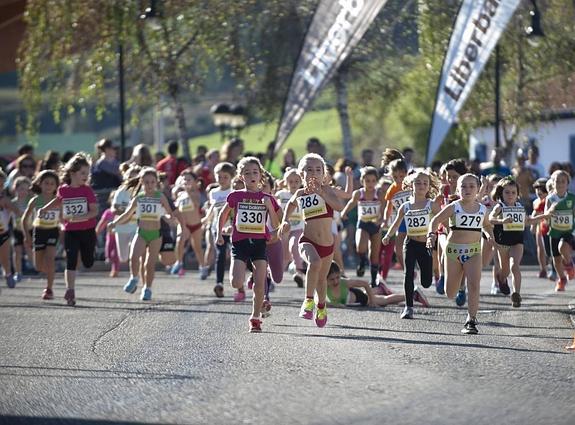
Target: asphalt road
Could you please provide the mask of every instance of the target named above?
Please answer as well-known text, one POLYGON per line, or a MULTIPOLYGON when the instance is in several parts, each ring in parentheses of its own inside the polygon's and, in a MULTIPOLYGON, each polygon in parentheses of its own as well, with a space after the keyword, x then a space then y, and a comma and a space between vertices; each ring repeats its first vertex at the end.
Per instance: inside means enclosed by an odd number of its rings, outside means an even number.
MULTIPOLYGON (((56 285, 54 301, 41 301, 41 280, 25 280, 14 289, 3 287, 0 296, 0 424, 180 423, 199 424, 575 424, 575 356, 562 350, 574 334, 567 306, 575 291, 574 283, 563 294, 554 294, 552 282, 535 278, 536 270, 524 269, 523 308, 511 309, 509 297, 489 295, 490 276, 484 271, 478 336, 459 334, 467 312, 430 289, 426 291, 433 307, 427 309, 417 308, 414 321, 399 320, 400 305, 376 309, 330 309, 328 324, 323 330, 297 316, 303 292, 288 280, 272 294, 272 316, 265 320, 262 334, 247 333, 250 302, 234 303, 227 287, 225 299, 214 299, 211 280, 201 282, 196 271, 179 278, 159 273, 152 303, 121 292, 125 277, 113 279, 100 272, 84 273, 78 278, 77 307, 65 307, 61 277, 56 285)), ((401 292, 399 272, 392 272, 390 288, 401 292)))

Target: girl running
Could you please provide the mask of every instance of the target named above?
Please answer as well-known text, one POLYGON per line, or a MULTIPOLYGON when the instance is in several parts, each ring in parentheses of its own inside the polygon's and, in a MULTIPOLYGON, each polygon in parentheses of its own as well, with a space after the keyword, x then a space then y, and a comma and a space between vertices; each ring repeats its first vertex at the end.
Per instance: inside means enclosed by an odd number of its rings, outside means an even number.
POLYGON ((97 198, 88 183, 90 172, 90 163, 88 155, 83 153, 77 153, 66 163, 63 170, 62 185, 58 188, 57 196, 40 209, 39 213, 43 216, 48 216, 50 210, 60 209, 64 224, 64 242, 66 254, 66 261, 65 280, 67 289, 64 297, 68 305, 73 307, 76 303, 75 294, 76 267, 80 256, 84 267, 91 268, 94 262, 94 252, 96 244, 96 236, 95 231, 98 208, 97 198))
POLYGON ((524 247, 523 242, 525 225, 540 221, 545 215, 530 217, 526 216, 525 208, 518 201, 520 191, 517 183, 513 177, 507 177, 500 180, 493 191, 492 198, 496 203, 489 216, 490 223, 494 225, 493 232, 500 265, 500 270, 497 278, 500 288, 507 285, 507 278, 511 270, 513 278, 512 283, 513 291, 511 295, 512 306, 516 308, 520 307, 522 299, 520 294, 521 286, 521 272, 520 268, 524 247))
POLYGON ((480 181, 475 175, 468 173, 460 176, 457 182, 457 191, 460 199, 446 206, 431 220, 430 231, 427 236, 427 247, 432 248, 437 237, 436 232, 439 224, 449 221, 450 231, 445 249, 446 262, 445 291, 449 298, 454 298, 459 290, 462 278, 466 277, 469 294, 468 315, 464 327, 461 332, 467 334, 477 334, 477 314, 479 306, 480 284, 482 267, 481 248, 481 230, 488 229, 489 237, 493 237, 485 206, 476 200, 479 191, 480 181))
MULTIPOLYGON (((548 257, 550 256, 549 243, 549 235, 548 237, 549 228, 548 221, 542 220, 533 230, 536 238, 537 254, 539 266, 539 278, 547 278, 548 257)), ((545 201, 548 194, 546 187, 547 179, 541 178, 536 180, 533 186, 537 197, 533 202, 533 214, 543 214, 545 210, 545 201)))
MULTIPOLYGON (((113 231, 107 229, 107 225, 115 218, 115 215, 112 208, 108 208, 103 213, 96 227, 96 236, 106 231, 105 238, 105 255, 106 259, 111 265, 110 277, 118 277, 120 266, 120 261, 115 236, 113 231)), ((111 192, 111 201, 113 201, 114 192, 111 192)))
POLYGON ((175 203, 183 218, 184 225, 178 229, 177 250, 178 261, 172 268, 172 274, 177 274, 182 276, 184 272, 183 264, 186 242, 189 241, 191 245, 198 263, 201 281, 207 279, 209 269, 205 264, 205 254, 202 245, 202 236, 201 207, 200 194, 198 190, 198 181, 197 177, 192 171, 184 170, 180 175, 182 183, 183 189, 178 195, 175 203))
POLYGON ((371 283, 372 288, 378 285, 377 277, 379 268, 380 240, 380 226, 382 221, 383 207, 383 199, 377 189, 376 186, 378 182, 378 172, 376 168, 369 166, 361 169, 360 180, 362 187, 352 193, 352 197, 342 211, 341 216, 343 220, 347 220, 347 215, 349 211, 357 206, 358 208, 358 222, 356 234, 356 251, 360 258, 360 265, 366 264, 368 261, 367 257, 369 244, 369 256, 371 283))
MULTIPOLYGON (((499 258, 496 251, 495 240, 486 238, 485 233, 483 233, 482 244, 482 258, 483 268, 488 267, 493 259, 492 275, 493 279, 490 291, 491 295, 496 295, 502 292, 507 296, 510 292, 506 279, 503 284, 503 291, 500 290, 500 286, 498 280, 500 269, 499 258)), ((490 214, 497 203, 492 198, 496 183, 502 178, 496 174, 492 174, 486 177, 486 192, 481 201, 482 204, 486 206, 487 210, 486 213, 490 214)))
POLYGON ((55 273, 55 266, 56 248, 59 238, 60 209, 52 209, 41 214, 40 209, 55 198, 59 183, 59 178, 56 172, 51 170, 46 170, 39 173, 32 183, 32 192, 37 194, 29 202, 22 218, 22 223, 24 239, 24 245, 33 245, 34 257, 33 255, 35 269, 46 275, 46 287, 43 291, 41 299, 48 300, 54 299, 53 288, 55 273), (33 216, 32 226, 30 226, 30 220, 33 216), (32 236, 30 242, 30 233, 32 236))
POLYGON ((31 182, 27 177, 21 176, 15 179, 12 187, 12 191, 15 195, 12 202, 20 212, 14 216, 13 240, 14 256, 14 268, 15 270, 14 277, 16 284, 22 280, 22 271, 24 259, 24 255, 27 254, 27 258, 31 260, 33 256, 29 245, 24 244, 24 236, 22 228, 22 214, 25 210, 30 200, 30 190, 31 182))
POLYGON ((166 197, 158 188, 159 181, 157 171, 150 167, 144 167, 140 173, 140 182, 143 190, 133 199, 125 212, 110 223, 109 227, 113 229, 120 224, 129 222, 135 212, 138 219, 138 230, 131 247, 130 262, 130 278, 123 288, 125 292, 132 293, 136 292, 140 274, 144 284, 141 293, 140 299, 144 301, 152 300, 152 286, 155 273, 155 266, 162 246, 161 219, 167 211, 182 223, 183 221, 179 211, 171 207, 166 197), (140 263, 141 259, 145 268, 140 272, 140 263))
POLYGON ((575 277, 575 271, 572 259, 573 230, 575 229, 574 213, 575 209, 575 195, 568 192, 568 188, 571 178, 569 174, 562 170, 557 170, 551 175, 550 180, 552 184, 553 192, 547 197, 545 209, 545 214, 550 216, 551 221, 549 234, 550 238, 551 252, 557 276, 556 291, 564 291, 567 284, 567 278, 572 279, 575 277))
POLYGON ((237 164, 237 175, 244 184, 246 189, 232 191, 227 198, 226 204, 221 211, 218 220, 217 244, 221 246, 224 242, 222 230, 231 212, 234 212, 234 221, 232 229, 232 258, 230 270, 230 278, 232 286, 242 292, 244 286, 247 264, 251 263, 253 270, 253 297, 252 312, 249 322, 249 332, 261 332, 261 315, 264 299, 267 268, 266 242, 270 237, 266 223, 269 215, 273 229, 277 228, 279 220, 276 211, 279 207, 274 197, 262 191, 265 181, 264 171, 259 160, 254 157, 245 157, 237 164))
POLYGON ((327 275, 333 258, 334 244, 335 239, 331 230, 334 210, 340 211, 343 207, 333 188, 325 184, 326 165, 322 157, 316 154, 307 154, 299 161, 298 170, 303 179, 304 187, 297 190, 288 203, 285 211, 280 229, 281 236, 289 234, 290 228, 289 219, 299 204, 304 216, 304 229, 299 241, 300 253, 308 265, 306 273, 306 297, 301 306, 300 317, 310 320, 314 317, 314 295, 317 291, 317 308, 315 312, 315 322, 318 327, 324 327, 327 322, 326 294, 327 286, 327 275))
MULTIPOLYGON (((433 274, 433 268, 432 251, 426 247, 427 235, 432 216, 437 214, 440 209, 439 203, 434 201, 439 189, 439 183, 433 176, 425 171, 417 171, 406 178, 403 183, 403 188, 411 188, 412 194, 412 199, 401 206, 391 227, 383 238, 381 243, 388 245, 392 236, 403 220, 406 224, 407 237, 404 243, 403 252, 405 262, 404 275, 405 307, 400 317, 404 319, 413 319, 414 283, 415 264, 418 264, 421 275, 421 284, 425 289, 431 286, 433 274)), ((418 300, 427 307, 427 301, 423 293, 417 293, 418 300)))

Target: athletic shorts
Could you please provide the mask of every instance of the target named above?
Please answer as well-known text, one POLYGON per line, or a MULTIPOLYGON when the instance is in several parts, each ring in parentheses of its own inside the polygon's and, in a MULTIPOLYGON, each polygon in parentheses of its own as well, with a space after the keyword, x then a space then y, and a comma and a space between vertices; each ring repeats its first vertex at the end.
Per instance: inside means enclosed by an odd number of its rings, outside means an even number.
POLYGON ((242 261, 246 263, 261 260, 267 261, 266 244, 266 239, 254 239, 250 238, 248 239, 243 239, 232 243, 231 253, 233 258, 242 261))
POLYGON ((160 252, 173 252, 175 249, 175 242, 171 234, 163 234, 162 237, 162 244, 160 250, 160 252))
POLYGON ((13 246, 22 246, 24 243, 24 234, 21 230, 17 229, 13 229, 13 246))
POLYGON ((359 303, 362 306, 366 306, 368 303, 368 297, 366 293, 362 290, 360 288, 356 288, 352 287, 353 288, 349 288, 349 295, 348 299, 350 303, 354 302, 353 298, 355 298, 355 303, 359 303))
POLYGON ((523 232, 521 231, 504 231, 502 226, 494 226, 494 238, 495 242, 499 245, 506 246, 513 246, 524 243, 523 232))
POLYGON ((551 252, 552 257, 557 257, 561 256, 561 254, 559 248, 559 244, 561 240, 573 246, 573 235, 569 233, 564 233, 566 234, 562 234, 560 238, 550 238, 550 242, 551 252))
POLYGON ((0 235, 0 246, 4 244, 4 243, 10 239, 10 233, 11 232, 7 231, 1 234, 0 235))
POLYGON ((405 221, 405 219, 402 220, 397 232, 400 233, 407 233, 407 229, 405 221))
POLYGON ((369 235, 370 237, 379 233, 379 227, 376 223, 372 222, 368 222, 360 221, 359 220, 357 228, 366 231, 369 235))
POLYGON ((39 251, 43 250, 49 246, 56 246, 58 242, 59 236, 59 230, 56 226, 55 228, 33 228, 33 251, 39 251))

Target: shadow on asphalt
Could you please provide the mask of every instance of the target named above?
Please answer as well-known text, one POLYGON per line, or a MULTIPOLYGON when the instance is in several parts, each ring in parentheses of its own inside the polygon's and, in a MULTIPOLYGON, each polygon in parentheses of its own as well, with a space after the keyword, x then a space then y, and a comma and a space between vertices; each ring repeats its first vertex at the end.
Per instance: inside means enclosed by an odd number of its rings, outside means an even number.
POLYGON ((111 421, 107 420, 72 418, 61 418, 18 416, 8 416, 0 415, 0 425, 71 425, 75 424, 82 425, 119 425, 144 424, 144 422, 111 421))
POLYGON ((86 379, 96 379, 100 380, 107 379, 154 380, 158 381, 165 380, 194 380, 198 378, 188 375, 168 374, 144 372, 136 372, 117 370, 73 368, 44 367, 24 366, 0 365, 0 376, 39 377, 48 377, 52 378, 56 377, 86 379), (96 376, 93 374, 99 374, 102 376, 96 376))

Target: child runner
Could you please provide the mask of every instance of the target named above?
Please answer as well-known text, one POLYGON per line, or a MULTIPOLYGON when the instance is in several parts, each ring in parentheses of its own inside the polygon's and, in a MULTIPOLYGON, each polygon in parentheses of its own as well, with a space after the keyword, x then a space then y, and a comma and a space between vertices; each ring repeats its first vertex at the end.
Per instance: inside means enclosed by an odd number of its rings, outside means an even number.
POLYGON ((393 223, 382 240, 383 245, 389 244, 391 238, 402 221, 406 222, 407 237, 404 243, 403 251, 405 264, 404 271, 404 286, 406 306, 400 317, 404 319, 413 319, 413 304, 414 298, 424 305, 429 306, 425 297, 422 292, 416 292, 414 297, 414 275, 416 261, 419 267, 421 275, 421 284, 425 289, 431 286, 433 274, 432 250, 426 247, 427 235, 432 216, 437 214, 440 209, 439 202, 434 201, 439 189, 439 183, 432 175, 425 171, 417 171, 404 179, 403 188, 411 187, 412 193, 411 201, 403 204, 399 209, 393 223))
POLYGON ((551 222, 549 235, 554 266, 558 276, 555 291, 564 291, 567 284, 567 277, 572 280, 575 276, 575 271, 572 259, 573 230, 575 229, 574 213, 575 209, 575 195, 569 192, 568 189, 571 179, 568 173, 562 170, 557 170, 549 177, 553 187, 553 192, 547 197, 545 209, 545 214, 549 214, 551 222))
POLYGON ((504 294, 503 288, 508 287, 507 278, 511 270, 513 278, 512 283, 513 291, 511 295, 512 306, 516 308, 520 307, 522 299, 520 294, 521 284, 521 272, 520 267, 523 254, 523 234, 526 224, 537 222, 546 217, 542 215, 533 217, 526 217, 526 211, 522 204, 517 201, 520 191, 517 183, 513 177, 505 177, 498 182, 491 197, 497 203, 489 215, 490 224, 494 225, 493 232, 500 265, 500 269, 497 279, 504 294))
MULTIPOLYGON (((508 295, 510 291, 507 281, 504 281, 503 286, 503 291, 500 290, 498 279, 500 269, 499 258, 496 251, 495 240, 486 238, 485 233, 482 233, 482 263, 484 268, 489 266, 489 265, 493 259, 492 276, 493 278, 490 293, 494 296, 504 291, 504 295, 508 295)), ((486 183, 485 194, 480 202, 487 207, 486 213, 490 215, 496 203, 491 197, 497 183, 502 178, 496 174, 489 174, 486 179, 486 183)))
MULTIPOLYGON (((290 231, 288 235, 284 235, 283 239, 284 243, 284 251, 289 259, 284 265, 285 267, 289 261, 293 261, 295 268, 293 279, 296 283, 298 287, 303 288, 306 268, 305 264, 299 253, 298 244, 299 238, 303 232, 304 225, 302 212, 298 205, 294 210, 292 214, 289 218, 290 226, 290 231)), ((296 168, 287 168, 284 174, 283 179, 287 186, 287 188, 277 192, 275 197, 279 200, 282 211, 285 211, 288 203, 291 198, 302 185, 302 180, 296 168)))
MULTIPOLYGON (((535 235, 537 248, 537 254, 539 266, 539 278, 547 278, 548 257, 550 257, 550 252, 547 248, 549 245, 549 238, 548 234, 549 230, 549 226, 547 220, 543 220, 537 225, 532 227, 535 235)), ((533 215, 539 214, 543 214, 545 210, 545 201, 548 194, 546 187, 547 179, 545 178, 540 178, 532 185, 537 197, 533 202, 533 215)))
POLYGON ((308 265, 306 273, 306 297, 301 306, 300 317, 310 320, 314 317, 314 295, 317 291, 317 309, 315 313, 315 322, 318 327, 324 327, 327 322, 326 294, 327 286, 327 275, 333 258, 334 242, 334 236, 331 230, 334 210, 340 211, 343 207, 333 188, 325 183, 326 165, 322 157, 314 153, 303 156, 298 165, 298 170, 303 179, 304 188, 298 189, 289 202, 283 216, 283 220, 280 229, 282 235, 288 234, 290 230, 289 219, 298 205, 302 210, 304 218, 304 228, 303 233, 299 240, 300 253, 308 265))
MULTIPOLYGON (((393 244, 384 245, 381 242, 380 249, 380 271, 381 283, 384 284, 379 286, 387 288, 385 285, 392 263, 395 245, 395 240, 393 244)), ((384 177, 380 179, 379 188, 382 193, 386 193, 390 186, 391 186, 392 182, 388 177, 384 177)), ((383 222, 380 230, 381 230, 382 235, 386 235, 388 228, 389 230, 390 223, 383 222)), ((386 295, 391 292, 387 289, 383 294, 386 295)))
POLYGON ((202 238, 203 234, 202 229, 200 194, 198 190, 198 180, 195 174, 189 170, 184 170, 180 175, 184 191, 180 191, 176 199, 175 203, 182 215, 184 224, 178 230, 177 250, 178 260, 172 268, 172 274, 177 274, 182 276, 184 272, 184 266, 183 262, 184 258, 186 241, 189 241, 195 254, 199 267, 200 276, 201 280, 205 280, 208 276, 209 268, 204 264, 205 254, 202 245, 202 238))
MULTIPOLYGON (((111 265, 110 277, 117 277, 119 273, 120 261, 114 231, 107 229, 107 225, 114 220, 115 214, 111 208, 107 208, 103 213, 96 227, 96 236, 106 231, 105 244, 105 255, 106 259, 111 265)), ((112 191, 111 196, 111 201, 113 201, 114 194, 112 191)))
MULTIPOLYGON (((359 304, 362 306, 367 306, 374 307, 400 303, 405 301, 405 296, 401 294, 395 294, 391 293, 386 295, 377 294, 371 286, 369 282, 356 279, 349 279, 342 276, 340 267, 333 261, 327 275, 327 298, 329 303, 335 306, 344 306, 352 304, 359 304)), ((416 294, 420 293, 419 289, 416 289, 416 294)))
POLYGON ((47 300, 53 300, 53 288, 55 273, 55 264, 56 248, 59 238, 60 210, 56 209, 49 210, 44 213, 39 211, 43 206, 54 199, 59 185, 59 178, 56 172, 51 170, 44 170, 37 175, 32 184, 32 192, 37 194, 29 202, 22 219, 23 232, 25 245, 30 245, 30 234, 32 234, 32 244, 34 252, 34 267, 40 272, 45 273, 46 277, 46 288, 43 290, 42 299, 47 300), (32 226, 30 226, 30 220, 33 216, 32 226))
POLYGON ((108 225, 113 230, 118 224, 127 223, 135 212, 138 219, 138 230, 132 245, 130 259, 130 278, 123 288, 125 292, 132 293, 136 292, 140 273, 144 284, 141 293, 140 300, 147 301, 152 299, 152 286, 155 273, 155 266, 162 246, 161 219, 167 211, 182 223, 182 218, 178 209, 172 209, 166 197, 158 188, 159 180, 157 172, 154 168, 146 167, 140 171, 140 179, 142 190, 131 202, 126 211, 108 225), (144 264, 144 270, 140 271, 141 256, 144 264))
POLYGON ((369 256, 371 283, 372 287, 376 287, 378 284, 377 278, 379 269, 380 239, 380 226, 382 221, 383 207, 383 199, 377 189, 376 186, 378 182, 378 172, 376 168, 368 166, 361 169, 360 180, 363 187, 353 192, 352 197, 342 211, 341 214, 343 220, 347 220, 347 214, 352 208, 358 207, 358 222, 356 234, 356 251, 360 258, 360 265, 367 263, 368 243, 369 245, 369 256))
POLYGON ((56 197, 40 209, 40 214, 46 216, 52 209, 61 209, 61 215, 64 221, 64 242, 66 253, 66 263, 65 278, 67 290, 64 297, 68 305, 73 307, 76 303, 75 296, 75 286, 76 270, 80 256, 85 267, 90 268, 94 262, 94 252, 96 244, 95 228, 98 211, 98 200, 88 183, 90 172, 90 162, 86 153, 77 153, 64 165, 62 183, 58 189, 56 197))
POLYGON ((221 246, 224 242, 222 230, 231 212, 235 213, 232 231, 232 258, 230 270, 230 278, 232 286, 242 293, 244 289, 245 276, 248 262, 252 265, 254 282, 252 312, 249 322, 249 332, 261 332, 261 312, 264 300, 267 268, 266 241, 270 237, 266 223, 269 215, 273 229, 277 228, 279 221, 275 210, 279 207, 274 197, 262 191, 265 181, 264 171, 258 158, 248 156, 239 161, 237 168, 237 176, 245 183, 245 189, 232 191, 227 198, 226 204, 221 211, 218 219, 217 244, 221 246))
POLYGON ((22 270, 24 258, 24 254, 26 253, 28 259, 32 260, 32 254, 29 245, 24 244, 24 236, 22 228, 22 214, 25 210, 30 200, 30 190, 31 182, 27 177, 21 176, 15 179, 12 187, 12 191, 15 195, 11 202, 19 209, 20 213, 15 215, 13 234, 14 262, 14 267, 15 271, 14 276, 15 282, 20 282, 22 279, 22 270))
MULTIPOLYGON (((232 192, 231 183, 236 171, 234 165, 227 162, 216 164, 214 171, 216 182, 218 186, 210 191, 208 196, 209 208, 205 216, 202 220, 202 223, 211 223, 210 230, 213 238, 215 241, 217 234, 219 212, 225 207, 227 196, 232 192)), ((230 240, 230 236, 228 232, 223 232, 223 244, 219 245, 216 244, 216 284, 214 287, 214 293, 219 298, 224 297, 224 285, 223 287, 226 258, 230 240)), ((231 224, 230 219, 224 224, 224 228, 228 228, 231 224)))
POLYGON ((0 169, 0 265, 2 266, 6 283, 9 288, 14 288, 16 283, 14 276, 12 273, 10 257, 10 245, 8 242, 10 239, 10 231, 9 227, 11 214, 20 215, 21 213, 16 206, 12 203, 8 197, 7 190, 3 189, 7 178, 4 172, 0 169))
POLYGON ((481 232, 484 228, 488 229, 489 236, 492 237, 492 232, 486 211, 486 207, 476 200, 479 191, 480 181, 475 175, 468 173, 460 176, 457 182, 457 191, 460 199, 446 206, 431 220, 430 231, 427 237, 427 247, 432 248, 437 237, 436 232, 439 224, 449 220, 450 231, 445 249, 446 262, 445 291, 449 298, 454 298, 459 290, 462 278, 466 277, 469 294, 468 309, 468 315, 464 327, 461 332, 467 334, 477 334, 477 314, 479 306, 480 284, 482 267, 481 248, 481 232))

